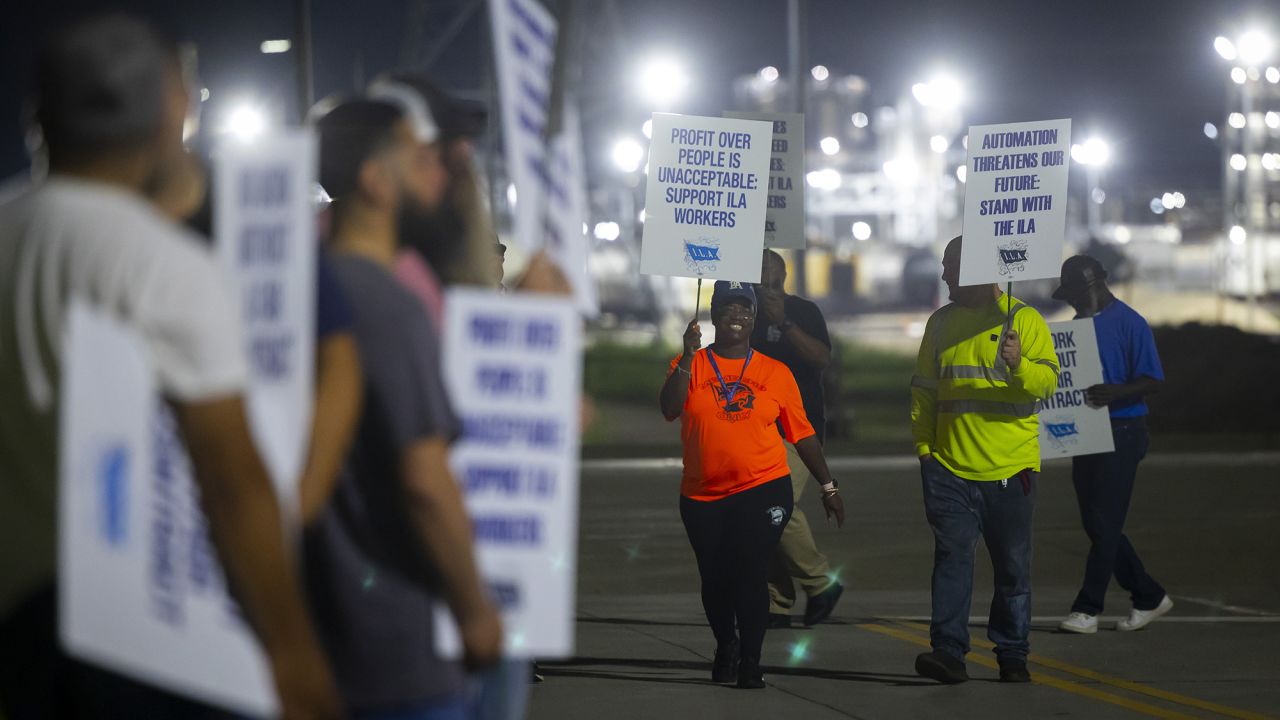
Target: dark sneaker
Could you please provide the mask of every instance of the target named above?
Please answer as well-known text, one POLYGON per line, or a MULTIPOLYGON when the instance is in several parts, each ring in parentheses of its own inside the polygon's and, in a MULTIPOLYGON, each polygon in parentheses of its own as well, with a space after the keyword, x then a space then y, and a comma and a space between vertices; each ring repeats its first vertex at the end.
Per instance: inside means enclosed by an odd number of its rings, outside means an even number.
POLYGON ((999 662, 999 676, 1000 682, 1011 683, 1027 683, 1031 682, 1031 678, 1026 661, 1020 660, 1015 660, 1011 659, 1007 660, 1001 659, 999 662))
POLYGON ((768 623, 767 627, 770 629, 786 629, 791 627, 792 618, 789 614, 773 613, 769 613, 768 623))
POLYGON ((932 679, 945 684, 955 684, 964 682, 969 679, 964 661, 944 652, 936 651, 920 654, 915 660, 915 670, 920 676, 932 679))
POLYGON ((830 617, 843 592, 843 586, 835 581, 830 587, 820 593, 809 598, 806 607, 804 618, 804 626, 809 627, 821 623, 830 617))
POLYGON ((766 687, 759 661, 743 658, 738 666, 737 685, 738 689, 761 689, 766 687))
POLYGON ((712 670, 712 681, 716 683, 732 683, 739 677, 739 644, 735 641, 732 645, 725 647, 718 647, 715 653, 712 670))

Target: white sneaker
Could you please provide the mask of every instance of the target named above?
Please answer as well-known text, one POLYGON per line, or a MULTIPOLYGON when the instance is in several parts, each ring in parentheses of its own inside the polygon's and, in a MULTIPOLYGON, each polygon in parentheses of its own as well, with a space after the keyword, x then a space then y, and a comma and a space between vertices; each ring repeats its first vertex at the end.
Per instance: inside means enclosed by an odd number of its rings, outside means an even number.
POLYGON ((1130 616, 1127 620, 1118 621, 1115 630, 1120 631, 1135 631, 1143 628, 1159 617, 1165 614, 1175 606, 1169 595, 1165 595, 1157 607, 1151 610, 1144 610, 1132 609, 1130 616))
POLYGON ((1061 622, 1058 627, 1061 631, 1080 634, 1093 634, 1097 632, 1098 626, 1098 622, 1096 616, 1080 612, 1071 612, 1066 619, 1061 622))

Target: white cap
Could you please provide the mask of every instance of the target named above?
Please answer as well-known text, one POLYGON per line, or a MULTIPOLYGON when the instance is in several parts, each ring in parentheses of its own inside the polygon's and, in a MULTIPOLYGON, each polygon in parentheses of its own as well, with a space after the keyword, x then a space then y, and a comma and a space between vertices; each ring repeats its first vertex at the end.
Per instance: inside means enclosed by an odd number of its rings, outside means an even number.
POLYGON ((373 100, 383 101, 393 105, 402 110, 410 121, 416 139, 421 143, 429 144, 439 140, 440 131, 425 99, 418 91, 406 84, 391 80, 384 80, 375 81, 368 90, 368 97, 373 100))

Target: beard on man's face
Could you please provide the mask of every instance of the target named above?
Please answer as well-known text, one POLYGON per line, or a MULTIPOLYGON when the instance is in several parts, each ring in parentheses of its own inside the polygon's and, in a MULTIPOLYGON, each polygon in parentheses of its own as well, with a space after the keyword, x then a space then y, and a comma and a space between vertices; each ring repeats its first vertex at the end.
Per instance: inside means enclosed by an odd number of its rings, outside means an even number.
POLYGON ((437 209, 431 209, 415 200, 405 200, 400 213, 399 234, 400 246, 415 250, 438 273, 443 271, 460 255, 465 227, 460 214, 448 200, 437 209))

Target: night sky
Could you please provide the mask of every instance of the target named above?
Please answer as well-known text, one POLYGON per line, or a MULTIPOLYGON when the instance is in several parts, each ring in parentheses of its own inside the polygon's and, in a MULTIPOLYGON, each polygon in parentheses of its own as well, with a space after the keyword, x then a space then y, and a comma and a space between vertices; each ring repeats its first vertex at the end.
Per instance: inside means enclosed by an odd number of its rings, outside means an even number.
MULTIPOLYGON (((936 68, 947 68, 966 85, 966 119, 972 124, 1072 117, 1076 136, 1097 132, 1113 141, 1112 181, 1194 188, 1217 187, 1220 173, 1218 149, 1202 133, 1204 122, 1222 122, 1229 66, 1212 51, 1214 35, 1234 36, 1252 22, 1270 23, 1273 36, 1280 34, 1280 8, 1273 4, 1231 1, 1111 1, 848 2, 811 0, 808 40, 809 64, 825 64, 836 74, 856 73, 869 80, 874 105, 887 104, 936 68)), ((641 58, 660 50, 681 57, 695 83, 678 112, 714 114, 729 107, 731 79, 771 63, 786 72, 785 2, 781 0, 617 0, 618 26, 605 22, 598 0, 578 0, 594 7, 583 89, 601 103, 632 108, 630 75, 641 58)), ((261 56, 260 40, 292 35, 292 3, 285 0, 198 2, 192 0, 133 0, 111 6, 146 13, 179 38, 198 43, 202 78, 217 100, 253 94, 293 98, 292 55, 261 56)), ((359 76, 367 77, 399 64, 411 4, 405 0, 313 0, 317 95, 350 90, 359 76)), ((29 4, 8 18, 0 32, 5 71, 0 77, 0 178, 22 170, 26 164, 18 118, 37 43, 50 27, 102 4, 75 0, 29 4)), ((484 97, 486 70, 485 12, 475 12, 432 72, 445 86, 484 97)), ((466 1, 427 2, 426 21, 439 31, 466 1)))

